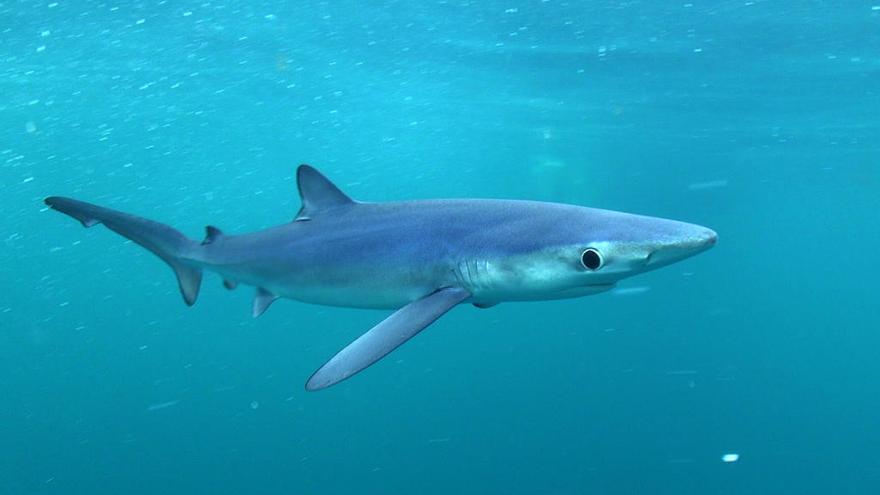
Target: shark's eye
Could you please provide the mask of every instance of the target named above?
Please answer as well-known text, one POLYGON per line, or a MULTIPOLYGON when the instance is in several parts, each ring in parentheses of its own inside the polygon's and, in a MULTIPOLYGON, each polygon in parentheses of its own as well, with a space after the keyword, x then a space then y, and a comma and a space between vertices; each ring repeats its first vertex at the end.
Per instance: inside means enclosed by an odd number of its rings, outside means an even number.
POLYGON ((593 248, 589 248, 582 252, 581 258, 581 262, 583 266, 589 270, 593 271, 597 270, 602 267, 603 263, 603 259, 600 252, 593 248))

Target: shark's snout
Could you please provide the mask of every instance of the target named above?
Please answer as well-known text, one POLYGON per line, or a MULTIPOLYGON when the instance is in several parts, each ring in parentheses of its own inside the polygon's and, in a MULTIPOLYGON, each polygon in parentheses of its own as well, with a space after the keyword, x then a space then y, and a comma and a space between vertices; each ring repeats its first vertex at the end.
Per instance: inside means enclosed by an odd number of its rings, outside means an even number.
POLYGON ((718 236, 716 232, 707 228, 702 228, 699 232, 685 241, 684 247, 698 250, 698 252, 709 248, 713 246, 717 243, 718 236))
POLYGON ((707 247, 713 246, 717 243, 718 237, 717 233, 710 229, 706 229, 704 236, 704 242, 707 247))
POLYGON ((667 265, 693 256, 710 248, 717 243, 718 237, 716 232, 707 228, 694 226, 679 236, 661 243, 655 247, 648 257, 647 262, 647 266, 652 269, 667 265))

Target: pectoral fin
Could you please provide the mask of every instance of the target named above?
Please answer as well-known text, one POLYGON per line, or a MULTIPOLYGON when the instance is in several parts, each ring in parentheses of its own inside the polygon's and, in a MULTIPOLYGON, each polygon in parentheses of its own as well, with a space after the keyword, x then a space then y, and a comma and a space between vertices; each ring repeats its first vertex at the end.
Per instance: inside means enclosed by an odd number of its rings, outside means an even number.
POLYGON ((460 288, 444 288, 411 303, 400 309, 365 333, 339 352, 313 374, 306 384, 306 390, 312 391, 326 388, 343 380, 366 368, 388 354, 414 336, 456 305, 470 297, 470 293, 460 288))

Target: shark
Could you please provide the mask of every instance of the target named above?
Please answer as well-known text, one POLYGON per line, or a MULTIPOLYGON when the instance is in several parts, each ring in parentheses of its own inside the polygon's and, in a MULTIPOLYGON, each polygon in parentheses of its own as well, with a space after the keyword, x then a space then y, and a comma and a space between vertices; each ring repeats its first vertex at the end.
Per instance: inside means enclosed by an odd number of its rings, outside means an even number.
POLYGON ((295 174, 302 207, 290 223, 236 236, 207 225, 204 240, 194 240, 163 223, 70 198, 53 196, 44 200, 48 206, 77 220, 86 228, 100 224, 154 253, 173 269, 185 304, 195 304, 204 271, 218 273, 229 290, 241 284, 256 287, 251 314, 258 318, 276 299, 285 298, 322 305, 395 310, 390 315, 336 353, 308 379, 304 387, 312 392, 339 383, 380 360, 459 304, 470 304, 485 309, 503 302, 547 300, 581 297, 609 291, 621 280, 674 263, 704 251, 716 244, 718 235, 709 228, 685 222, 567 204, 520 200, 488 199, 448 199, 378 202, 354 201, 317 169, 304 163, 295 174))

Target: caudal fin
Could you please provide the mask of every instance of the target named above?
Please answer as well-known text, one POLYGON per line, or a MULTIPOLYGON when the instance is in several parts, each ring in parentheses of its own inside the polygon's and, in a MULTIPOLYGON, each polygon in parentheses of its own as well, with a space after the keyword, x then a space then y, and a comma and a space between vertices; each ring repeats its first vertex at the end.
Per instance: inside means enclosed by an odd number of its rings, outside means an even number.
POLYGON ((50 197, 45 199, 45 203, 52 208, 68 215, 81 222, 83 226, 90 227, 101 224, 151 251, 168 264, 176 274, 181 293, 187 305, 193 305, 197 299, 202 275, 201 269, 186 263, 183 256, 198 247, 198 243, 187 238, 183 234, 169 226, 143 218, 80 201, 62 197, 50 197))

